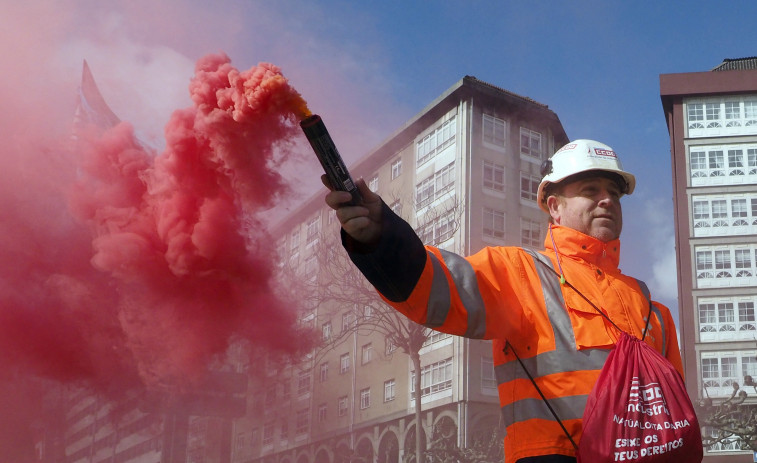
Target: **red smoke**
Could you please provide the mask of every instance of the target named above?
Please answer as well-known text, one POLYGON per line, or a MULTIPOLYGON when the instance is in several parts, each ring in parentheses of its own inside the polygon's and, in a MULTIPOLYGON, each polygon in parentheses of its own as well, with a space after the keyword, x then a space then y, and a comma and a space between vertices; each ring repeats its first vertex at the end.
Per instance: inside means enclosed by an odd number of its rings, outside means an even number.
POLYGON ((258 215, 289 193, 287 184, 275 167, 290 151, 295 136, 299 134, 298 120, 307 113, 305 102, 274 65, 262 64, 243 72, 236 70, 225 55, 210 55, 199 60, 189 89, 195 106, 175 111, 165 128, 166 149, 159 154, 139 143, 129 123, 121 123, 99 135, 95 129, 81 131, 75 152, 47 151, 28 156, 29 160, 44 161, 37 165, 4 159, 5 164, 17 167, 2 174, 0 196, 12 199, 0 213, 0 363, 3 370, 24 369, 59 380, 82 379, 106 386, 141 383, 153 387, 185 381, 204 370, 212 356, 224 352, 234 334, 249 338, 258 347, 294 354, 303 341, 296 331, 294 309, 274 295, 271 278, 275 260, 273 239, 267 235, 258 215))

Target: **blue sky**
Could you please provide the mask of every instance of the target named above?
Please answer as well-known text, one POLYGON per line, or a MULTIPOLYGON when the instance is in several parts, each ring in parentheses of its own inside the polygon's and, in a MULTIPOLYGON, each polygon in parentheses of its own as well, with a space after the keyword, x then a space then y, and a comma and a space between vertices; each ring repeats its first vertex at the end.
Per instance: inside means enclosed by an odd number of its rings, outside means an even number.
MULTIPOLYGON (((625 272, 647 281, 655 297, 676 310, 671 174, 668 136, 659 96, 659 74, 708 71, 724 59, 757 55, 757 2, 559 1, 389 1, 373 2, 309 0, 257 1, 243 0, 154 2, 143 0, 105 2, 74 0, 15 2, 0 0, 0 18, 7 18, 0 39, 11 58, 1 65, 7 82, 32 87, 63 104, 70 101, 81 70, 81 59, 87 59, 102 91, 116 113, 133 123, 140 134, 159 143, 162 127, 172 110, 190 105, 186 90, 195 60, 208 53, 225 52, 241 70, 263 61, 276 63, 308 101, 312 110, 322 115, 347 160, 359 159, 466 74, 548 105, 558 115, 570 138, 593 138, 611 145, 621 156, 626 168, 637 175, 637 191, 625 200, 622 267, 625 272)), ((302 194, 319 192, 317 179, 311 179, 302 194)), ((11 106, 19 97, 5 94, 11 106)))

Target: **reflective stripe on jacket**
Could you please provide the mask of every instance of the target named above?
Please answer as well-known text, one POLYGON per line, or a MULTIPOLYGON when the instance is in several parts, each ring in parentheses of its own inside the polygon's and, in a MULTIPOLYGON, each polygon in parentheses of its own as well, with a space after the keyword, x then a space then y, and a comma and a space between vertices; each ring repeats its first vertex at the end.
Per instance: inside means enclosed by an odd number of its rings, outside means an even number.
MULTIPOLYGON (((575 455, 574 449, 513 354, 515 350, 575 441, 580 441, 582 417, 587 398, 611 349, 619 338, 619 332, 584 297, 605 313, 622 330, 641 338, 651 303, 636 280, 622 274, 618 268, 620 242, 616 241, 605 243, 571 229, 553 226, 554 248, 550 235, 545 241, 546 250, 537 255, 516 247, 488 247, 467 258, 432 247, 425 247, 425 259, 420 257, 419 242, 403 224, 386 224, 381 244, 373 253, 361 254, 352 252, 350 256, 388 303, 415 321, 442 332, 493 341, 493 355, 502 415, 506 424, 505 462, 509 463, 525 457, 552 454, 575 455), (542 258, 554 269, 561 269, 565 277, 581 294, 560 283, 558 275, 547 266, 536 262, 534 258, 542 258), (507 340, 512 347, 504 353, 507 340)), ((680 373, 682 368, 672 316, 666 307, 654 302, 646 341, 669 359, 680 373)))

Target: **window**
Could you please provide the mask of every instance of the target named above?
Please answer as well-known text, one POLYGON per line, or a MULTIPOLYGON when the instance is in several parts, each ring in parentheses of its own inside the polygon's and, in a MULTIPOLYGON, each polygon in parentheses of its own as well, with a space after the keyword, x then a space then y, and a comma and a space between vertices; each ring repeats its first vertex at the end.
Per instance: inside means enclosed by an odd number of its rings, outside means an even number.
POLYGON ((712 256, 711 252, 707 251, 697 251, 696 254, 696 260, 697 278, 713 278, 714 274, 712 271, 712 256))
POLYGON ((521 221, 521 246, 537 248, 543 245, 543 241, 541 235, 542 226, 540 222, 533 220, 522 218, 521 221))
MULTIPOLYGON (((700 147, 691 147, 689 155, 689 163, 692 186, 704 186, 730 184, 740 184, 757 182, 757 147, 753 144, 733 144, 731 145, 724 145, 700 147)), ((757 132, 757 124, 754 131, 757 132)))
POLYGON ((273 443, 274 431, 274 424, 271 422, 265 424, 263 428, 263 436, 262 445, 270 445, 273 443))
POLYGON ((720 118, 720 103, 705 103, 705 128, 717 128, 721 127, 720 118))
POLYGON ((401 175, 402 171, 402 160, 403 159, 399 158, 395 160, 394 160, 391 165, 391 180, 393 180, 397 178, 401 175))
POLYGON ((697 129, 704 128, 704 107, 702 103, 691 103, 687 105, 688 127, 690 129, 697 129))
POLYGON ((396 384, 395 379, 391 379, 384 382, 384 402, 388 402, 395 399, 396 389, 396 384))
POLYGON ((753 125, 757 125, 757 99, 755 100, 748 100, 744 101, 744 113, 746 121, 746 126, 753 125))
POLYGON ((372 360, 373 354, 373 348, 371 343, 369 343, 362 346, 361 351, 362 363, 363 365, 368 363, 372 360))
MULTIPOLYGON (((727 219, 728 215, 727 200, 714 200, 711 202, 712 210, 712 215, 713 219, 727 219)), ((727 226, 727 220, 715 220, 713 227, 714 226, 727 226)))
POLYGON ((244 448, 246 444, 246 437, 245 433, 239 433, 236 435, 235 442, 235 450, 238 451, 242 451, 244 448))
POLYGON ((427 329, 425 333, 427 339, 422 343, 423 347, 427 347, 453 337, 450 334, 437 331, 431 329, 427 329))
POLYGON ((317 245, 319 236, 320 227, 320 223, 321 219, 319 214, 318 216, 312 218, 307 222, 306 229, 307 236, 306 237, 306 247, 309 249, 316 245, 317 245))
POLYGON ((732 276, 730 271, 731 269, 731 254, 730 250, 714 250, 715 265, 715 269, 717 270, 715 277, 718 278, 723 278, 732 276))
MULTIPOLYGON (((451 389, 452 385, 452 358, 447 359, 421 368, 421 396, 423 396, 443 390, 451 389)), ((414 383, 415 371, 411 375, 411 391, 415 398, 414 383)))
POLYGON ((455 142, 456 124, 456 117, 452 116, 451 118, 441 124, 439 127, 432 131, 416 144, 417 157, 416 164, 419 167, 427 162, 455 142))
POLYGON ((728 149, 728 176, 743 176, 746 172, 744 168, 745 167, 744 160, 743 151, 738 149, 728 149))
POLYGON ((757 132, 757 117, 755 113, 756 102, 753 96, 737 97, 732 96, 727 99, 717 97, 698 99, 686 101, 686 119, 689 137, 702 137, 722 135, 733 135, 752 134, 757 132))
POLYGON ((399 216, 400 215, 401 215, 402 208, 402 204, 399 200, 395 200, 390 206, 390 208, 393 212, 399 216))
POLYGON ((391 338, 385 338, 385 355, 389 356, 390 355, 395 351, 397 350, 397 345, 393 342, 391 338))
MULTIPOLYGON (((755 323, 755 303, 752 301, 745 301, 743 302, 738 302, 738 315, 739 323, 738 327, 739 331, 757 331, 757 326, 755 323)), ((757 374, 749 373, 757 377, 757 374)))
POLYGON ((741 125, 741 119, 742 119, 740 107, 740 103, 737 101, 725 101, 725 117, 727 122, 726 125, 728 127, 737 127, 741 125))
POLYGON ((506 147, 506 122, 502 119, 497 118, 484 113, 482 122, 483 142, 500 147, 506 147))
POLYGON ((328 406, 324 403, 323 403, 319 405, 318 410, 318 419, 319 423, 322 423, 326 421, 327 407, 328 406))
POLYGON ((347 414, 348 404, 348 400, 347 396, 342 396, 338 398, 338 416, 342 417, 346 415, 347 414))
POLYGON ((747 355, 741 357, 743 376, 752 376, 753 379, 757 377, 757 356, 753 355, 747 355))
POLYGON ((289 263, 292 267, 296 266, 299 259, 299 250, 300 234, 299 229, 295 229, 290 236, 290 252, 289 263))
POLYGON ((702 151, 692 151, 690 154, 690 166, 691 174, 690 174, 692 178, 707 177, 707 172, 706 153, 702 151))
POLYGON ((500 239, 503 239, 505 235, 505 215, 503 211, 498 211, 488 208, 484 208, 483 213, 483 235, 489 237, 500 239))
POLYGON ((319 376, 319 380, 321 383, 325 382, 328 378, 328 369, 329 371, 328 363, 322 363, 320 366, 319 376))
POLYGON ((298 435, 307 433, 309 425, 309 409, 305 408, 296 412, 296 432, 298 435))
POLYGON ((376 174, 369 180, 368 185, 369 189, 374 192, 377 192, 379 187, 379 179, 377 174, 376 174))
POLYGON ((696 246, 695 251, 697 270, 697 283, 699 288, 714 287, 749 286, 755 285, 752 277, 757 273, 757 244, 741 244, 725 246, 696 246))
POLYGON ((325 322, 322 326, 322 340, 326 341, 330 339, 332 335, 332 326, 331 322, 325 322))
POLYGON ((497 381, 495 376, 495 372, 492 358, 485 358, 481 357, 481 384, 482 388, 489 389, 497 389, 497 381))
POLYGON ((305 312, 301 313, 299 323, 304 327, 309 328, 314 328, 315 318, 315 314, 313 310, 310 310, 305 312))
POLYGON ((757 351, 752 350, 732 351, 702 352, 700 357, 702 376, 702 384, 705 388, 706 396, 713 397, 729 397, 733 392, 734 383, 741 383, 744 376, 753 375, 757 366, 757 351))
POLYGON ((360 406, 361 410, 366 409, 370 407, 370 388, 365 388, 360 390, 360 406))
POLYGON ((702 373, 703 385, 706 387, 719 386, 719 382, 717 380, 719 377, 719 366, 717 358, 704 358, 701 365, 702 369, 702 373))
POLYGON ((734 249, 734 265, 737 277, 752 277, 752 269, 753 268, 751 255, 750 249, 734 249))
POLYGON ((732 217, 731 226, 747 226, 748 222, 746 219, 748 216, 747 200, 744 198, 732 198, 731 201, 731 219, 732 217))
POLYGON ((540 182, 539 178, 521 172, 521 198, 527 200, 535 202, 537 200, 538 188, 540 182))
POLYGON ((722 150, 717 150, 708 152, 708 159, 709 177, 720 177, 725 176, 725 165, 724 154, 722 150))
POLYGON ((455 209, 450 209, 441 215, 433 217, 433 219, 419 227, 417 234, 423 243, 438 246, 445 241, 452 237, 457 228, 455 213, 455 209))
POLYGON ((342 322, 342 331, 346 331, 352 329, 356 324, 356 316, 354 312, 349 312, 344 314, 343 313, 342 322))
POLYGON ((425 207, 445 194, 454 190, 455 180, 455 163, 453 161, 442 168, 416 185, 416 207, 419 209, 425 207))
POLYGON ((755 317, 755 304, 757 300, 757 296, 734 296, 730 297, 707 297, 699 298, 697 302, 699 325, 699 337, 702 342, 712 342, 746 340, 754 340, 757 335, 757 321, 755 317))
POLYGON ((741 193, 737 194, 696 195, 692 197, 692 215, 695 237, 757 234, 757 193, 741 193))
POLYGON ((483 166, 483 184, 484 188, 500 192, 505 192, 505 175, 504 166, 488 161, 484 161, 483 166))
POLYGON ((345 353, 340 356, 340 374, 343 374, 349 371, 350 367, 350 357, 349 353, 345 353))
POLYGON ((311 375, 309 371, 300 372, 298 378, 298 386, 297 390, 299 395, 303 395, 309 392, 310 388, 311 379, 311 375))
POLYGON ((542 138, 540 133, 521 127, 520 131, 521 147, 521 154, 540 159, 542 155, 542 138))
POLYGON ((722 385, 728 386, 732 386, 734 382, 737 382, 740 376, 737 371, 737 357, 725 357, 721 359, 721 378, 725 379, 722 385))
POLYGON ((363 314, 362 312, 363 319, 371 319, 374 315, 374 311, 372 306, 370 305, 364 305, 363 310, 363 314))

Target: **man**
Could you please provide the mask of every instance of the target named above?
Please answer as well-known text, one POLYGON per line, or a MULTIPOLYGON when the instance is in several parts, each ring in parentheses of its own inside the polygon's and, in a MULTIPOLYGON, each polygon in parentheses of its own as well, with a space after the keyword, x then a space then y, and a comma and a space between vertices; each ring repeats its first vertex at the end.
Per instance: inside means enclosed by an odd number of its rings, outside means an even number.
POLYGON ((538 253, 517 247, 488 247, 467 258, 429 246, 424 247, 409 225, 393 213, 362 181, 358 182, 364 201, 360 206, 346 206, 350 194, 332 190, 326 197, 326 203, 335 210, 343 229, 342 238, 352 260, 388 303, 414 321, 443 332, 479 339, 491 339, 502 414, 506 426, 505 463, 575 462, 575 444, 580 441, 585 403, 609 353, 619 338, 621 330, 642 339, 646 327, 645 341, 666 357, 682 375, 682 365, 673 321, 668 309, 659 303, 650 303, 645 285, 618 270, 622 223, 621 196, 634 192, 635 176, 623 170, 615 152, 608 146, 592 140, 576 140, 563 147, 543 167, 543 178, 538 189, 538 205, 551 216, 544 252, 538 253), (548 398, 554 415, 539 395, 548 398))

